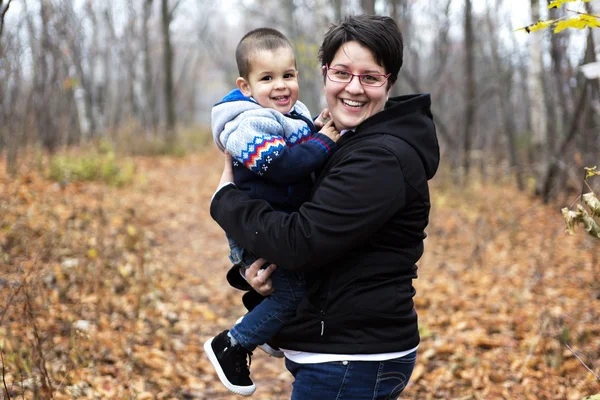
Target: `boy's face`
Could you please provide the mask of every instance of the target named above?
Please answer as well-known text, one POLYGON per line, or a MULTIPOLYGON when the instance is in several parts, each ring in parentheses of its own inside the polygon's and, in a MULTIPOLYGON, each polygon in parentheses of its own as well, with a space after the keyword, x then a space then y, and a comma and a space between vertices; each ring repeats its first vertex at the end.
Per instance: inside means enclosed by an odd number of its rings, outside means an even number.
POLYGON ((263 107, 273 109, 285 114, 291 110, 298 98, 298 74, 296 70, 294 54, 290 48, 283 47, 274 51, 259 51, 250 58, 251 69, 247 80, 241 77, 237 79, 237 85, 244 95, 248 97, 252 97, 263 107))

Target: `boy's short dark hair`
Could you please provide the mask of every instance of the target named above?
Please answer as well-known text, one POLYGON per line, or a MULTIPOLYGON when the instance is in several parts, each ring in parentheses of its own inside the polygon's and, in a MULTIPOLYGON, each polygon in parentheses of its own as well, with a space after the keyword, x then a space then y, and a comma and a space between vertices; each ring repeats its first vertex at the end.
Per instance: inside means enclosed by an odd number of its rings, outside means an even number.
POLYGON ((339 48, 347 42, 354 41, 371 50, 376 62, 385 68, 385 72, 391 74, 388 80, 388 89, 396 80, 403 61, 403 38, 398 26, 392 18, 385 16, 363 15, 345 17, 338 25, 332 25, 325 35, 318 54, 321 65, 330 64, 339 48))
POLYGON ((250 59, 252 55, 259 51, 274 51, 284 47, 288 47, 293 51, 291 43, 285 35, 275 29, 269 28, 257 28, 245 34, 238 44, 236 50, 236 59, 239 75, 247 80, 250 72, 250 59))

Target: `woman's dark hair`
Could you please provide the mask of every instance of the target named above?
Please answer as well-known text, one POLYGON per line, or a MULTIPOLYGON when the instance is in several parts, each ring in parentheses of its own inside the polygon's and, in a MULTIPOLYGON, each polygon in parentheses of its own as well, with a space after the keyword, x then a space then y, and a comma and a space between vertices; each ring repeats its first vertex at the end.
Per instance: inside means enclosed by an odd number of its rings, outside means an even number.
POLYGON ((287 37, 277 30, 270 28, 257 28, 245 34, 240 41, 236 49, 236 59, 239 75, 247 80, 251 69, 250 57, 260 51, 273 51, 287 47, 293 51, 293 47, 287 37))
POLYGON ((388 89, 397 79, 403 60, 403 38, 398 26, 392 18, 385 16, 363 15, 345 17, 339 24, 331 26, 326 34, 319 50, 318 57, 321 65, 330 64, 338 50, 347 42, 354 41, 371 50, 376 62, 385 68, 385 72, 391 74, 388 80, 388 89))

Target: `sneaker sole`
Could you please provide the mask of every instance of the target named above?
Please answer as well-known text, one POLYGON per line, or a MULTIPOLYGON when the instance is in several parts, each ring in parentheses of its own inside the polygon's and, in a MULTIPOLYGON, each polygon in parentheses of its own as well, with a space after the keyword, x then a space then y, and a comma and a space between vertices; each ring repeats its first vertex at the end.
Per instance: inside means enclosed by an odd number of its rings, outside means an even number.
POLYGON ((256 388, 254 384, 250 386, 239 386, 235 385, 228 381, 228 380, 218 361, 217 357, 213 350, 211 345, 214 338, 212 338, 204 343, 204 349, 211 363, 215 369, 217 373, 219 379, 226 388, 230 391, 237 394, 244 396, 250 396, 255 392, 256 388))
POLYGON ((266 343, 258 346, 261 350, 273 357, 278 358, 283 358, 285 357, 283 351, 275 349, 266 343))

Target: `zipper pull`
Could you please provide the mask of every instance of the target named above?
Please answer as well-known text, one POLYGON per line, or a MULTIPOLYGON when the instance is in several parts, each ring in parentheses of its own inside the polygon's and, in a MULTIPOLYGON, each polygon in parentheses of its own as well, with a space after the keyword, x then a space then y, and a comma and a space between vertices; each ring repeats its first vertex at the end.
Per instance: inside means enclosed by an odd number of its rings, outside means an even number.
POLYGON ((324 318, 324 311, 322 310, 320 310, 320 314, 322 318, 321 323, 321 336, 325 335, 324 334, 324 323, 325 325, 324 318))

